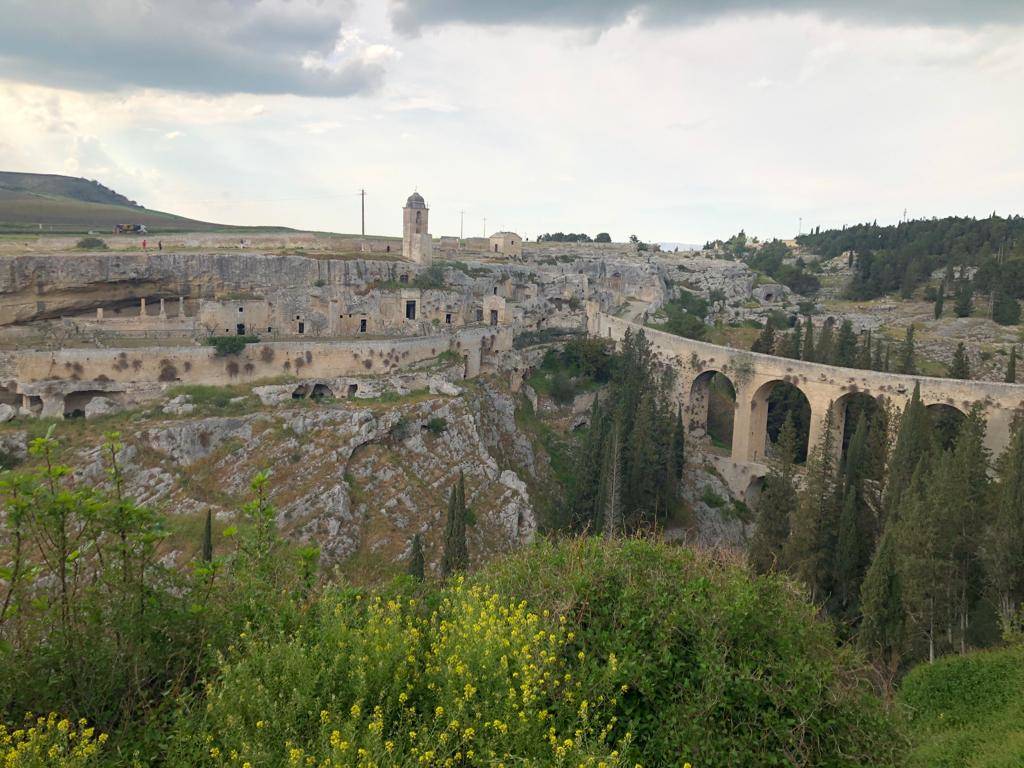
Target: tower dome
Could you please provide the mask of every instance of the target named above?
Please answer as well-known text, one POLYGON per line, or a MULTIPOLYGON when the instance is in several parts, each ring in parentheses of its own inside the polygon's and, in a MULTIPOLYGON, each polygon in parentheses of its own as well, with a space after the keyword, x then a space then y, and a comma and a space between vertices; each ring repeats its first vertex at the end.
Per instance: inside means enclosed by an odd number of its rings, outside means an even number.
POLYGON ((408 197, 406 207, 409 208, 426 208, 425 199, 417 192, 415 192, 408 197))

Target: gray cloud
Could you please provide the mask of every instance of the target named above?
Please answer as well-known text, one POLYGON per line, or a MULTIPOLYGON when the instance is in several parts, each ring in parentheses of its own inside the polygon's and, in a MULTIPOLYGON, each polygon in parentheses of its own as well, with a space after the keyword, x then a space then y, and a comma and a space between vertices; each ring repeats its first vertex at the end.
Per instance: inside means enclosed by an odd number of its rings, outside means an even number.
POLYGON ((618 25, 634 14, 646 25, 695 25, 728 15, 760 15, 784 13, 815 13, 823 17, 880 25, 973 26, 1024 23, 1024 2, 1020 0, 392 0, 391 18, 396 30, 414 34, 422 27, 452 23, 501 25, 508 24, 604 29, 618 25))
POLYGON ((135 86, 202 93, 295 94, 313 96, 345 96, 374 89, 383 79, 384 70, 380 55, 367 55, 364 45, 350 39, 340 50, 337 43, 350 5, 304 0, 6 0, 0 2, 0 78, 80 90, 118 90, 135 86))

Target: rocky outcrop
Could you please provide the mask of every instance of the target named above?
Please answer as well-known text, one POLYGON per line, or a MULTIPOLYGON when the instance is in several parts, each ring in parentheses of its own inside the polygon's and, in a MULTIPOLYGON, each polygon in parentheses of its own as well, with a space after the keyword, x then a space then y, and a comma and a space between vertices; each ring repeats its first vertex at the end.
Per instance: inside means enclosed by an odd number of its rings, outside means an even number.
MULTIPOLYGON (((188 417, 146 423, 121 433, 125 446, 118 456, 130 496, 179 516, 203 515, 210 508, 219 520, 231 521, 249 496, 249 480, 260 470, 269 473, 270 498, 277 509, 279 526, 292 538, 317 544, 324 562, 333 563, 365 551, 384 561, 399 561, 413 535, 422 533, 430 561, 439 560, 448 491, 462 472, 475 523, 469 529, 470 552, 477 558, 531 541, 537 527, 528 487, 512 468, 499 464, 487 446, 516 439, 515 434, 498 434, 514 424, 514 419, 486 424, 484 436, 474 411, 461 396, 440 395, 387 406, 361 407, 354 403, 289 402, 272 409, 238 416, 188 417)), ((94 446, 79 453, 73 465, 80 480, 107 483, 102 449, 94 446)), ((176 402, 176 413, 191 403, 176 402)))

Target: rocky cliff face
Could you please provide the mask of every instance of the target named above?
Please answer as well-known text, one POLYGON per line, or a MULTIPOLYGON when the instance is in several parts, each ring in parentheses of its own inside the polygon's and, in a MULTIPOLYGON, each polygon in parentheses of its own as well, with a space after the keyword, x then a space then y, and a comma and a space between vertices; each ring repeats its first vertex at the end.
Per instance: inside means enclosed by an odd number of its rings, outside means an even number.
POLYGON ((248 253, 163 253, 108 253, 24 255, 2 257, 0 273, 0 325, 56 317, 61 314, 146 297, 159 296, 212 297, 225 292, 263 293, 269 285, 278 288, 308 288, 318 284, 361 286, 374 281, 397 280, 400 272, 413 277, 418 267, 389 261, 353 260, 323 260, 301 256, 248 253))
MULTIPOLYGON (((238 507, 249 498, 249 482, 257 471, 268 471, 271 499, 278 511, 279 526, 290 538, 317 544, 326 565, 354 560, 385 568, 404 559, 414 533, 422 534, 430 568, 440 561, 447 496, 460 471, 464 474, 474 522, 469 529, 469 547, 473 559, 510 549, 531 540, 537 525, 529 493, 522 479, 492 454, 492 446, 518 439, 502 431, 513 422, 490 421, 484 428, 465 397, 420 395, 394 405, 290 404, 236 416, 139 419, 121 433, 126 446, 121 455, 129 495, 167 511, 177 532, 169 541, 176 557, 188 557, 198 546, 196 521, 210 508, 224 526, 235 519, 238 507)), ((73 453, 71 462, 82 480, 106 482, 100 448, 90 445, 73 453)))

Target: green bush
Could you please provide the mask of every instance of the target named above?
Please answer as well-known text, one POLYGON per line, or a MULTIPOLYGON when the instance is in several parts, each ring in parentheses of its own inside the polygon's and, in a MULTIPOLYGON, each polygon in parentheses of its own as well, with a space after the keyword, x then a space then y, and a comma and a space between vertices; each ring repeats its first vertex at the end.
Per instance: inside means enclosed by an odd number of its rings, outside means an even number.
POLYGON ((445 268, 440 264, 432 264, 423 271, 416 275, 412 282, 413 286, 422 290, 435 289, 443 289, 445 286, 445 268))
POLYGON ((217 356, 227 356, 237 354, 244 350, 247 344, 256 343, 259 341, 258 337, 251 335, 233 335, 231 336, 217 336, 209 337, 206 341, 206 345, 214 347, 217 356))
POLYGON ((425 426, 428 431, 436 437, 446 431, 448 425, 446 419, 442 417, 433 417, 428 420, 425 426))
POLYGON ((86 250, 105 250, 109 248, 103 239, 91 236, 80 239, 76 244, 76 248, 86 250))
POLYGON ((636 539, 612 545, 591 539, 554 543, 544 542, 497 562, 476 578, 501 594, 524 599, 533 610, 568 616, 574 645, 587 661, 579 673, 582 698, 600 696, 612 668, 615 682, 628 687, 615 711, 614 737, 630 732, 634 740, 626 753, 630 765, 679 766, 686 760, 697 766, 860 766, 893 764, 903 743, 866 678, 860 657, 838 646, 832 628, 816 618, 816 608, 782 577, 752 577, 744 568, 686 550, 636 539))
POLYGON ((898 698, 907 710, 915 743, 907 764, 912 768, 959 768, 966 765, 975 768, 999 768, 1024 765, 1024 646, 1005 649, 972 653, 965 656, 943 658, 932 664, 922 664, 910 671, 902 683, 898 698))
POLYGON ((321 597, 301 633, 262 640, 243 640, 207 690, 205 699, 179 722, 169 764, 196 766, 376 765, 383 766, 495 766, 499 764, 547 766, 621 766, 608 714, 622 695, 610 686, 614 671, 608 670, 601 699, 585 699, 575 672, 586 664, 565 624, 531 610, 526 603, 458 579, 439 593, 420 595, 418 583, 406 576, 378 594, 333 588, 321 597))
POLYGON ((576 394, 577 389, 571 378, 563 371, 558 371, 550 377, 550 394, 555 403, 559 405, 567 405, 572 402, 576 394))

